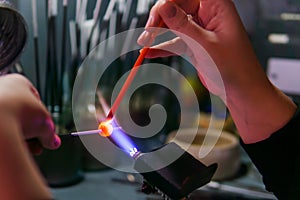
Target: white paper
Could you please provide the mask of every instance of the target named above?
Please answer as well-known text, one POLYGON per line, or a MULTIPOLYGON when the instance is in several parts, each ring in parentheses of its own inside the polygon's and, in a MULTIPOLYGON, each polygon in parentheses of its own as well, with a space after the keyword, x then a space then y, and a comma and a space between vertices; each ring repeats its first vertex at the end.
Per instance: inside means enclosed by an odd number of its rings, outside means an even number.
POLYGON ((294 95, 300 95, 300 59, 277 58, 276 58, 270 58, 268 62, 267 73, 268 76, 271 82, 281 90, 284 92, 294 95))

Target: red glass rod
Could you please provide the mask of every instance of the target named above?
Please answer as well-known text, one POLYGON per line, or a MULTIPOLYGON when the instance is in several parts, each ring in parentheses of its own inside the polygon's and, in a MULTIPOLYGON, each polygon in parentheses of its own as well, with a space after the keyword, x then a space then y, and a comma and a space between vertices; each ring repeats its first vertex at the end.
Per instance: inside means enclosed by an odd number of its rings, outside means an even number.
POLYGON ((107 120, 110 119, 112 119, 114 114, 116 111, 128 89, 134 78, 137 72, 139 67, 142 64, 149 49, 149 47, 144 47, 140 52, 140 53, 128 76, 116 99, 111 108, 107 116, 107 120))
MULTIPOLYGON (((142 48, 138 57, 129 74, 115 101, 112 106, 107 116, 106 120, 112 119, 114 114, 118 108, 122 100, 134 78, 138 70, 138 69, 143 62, 147 53, 148 52, 150 48, 149 47, 146 47, 142 48)), ((164 27, 164 24, 162 20, 161 20, 158 26, 159 27, 164 27)), ((157 33, 157 31, 156 31, 151 34, 156 35, 157 33)))

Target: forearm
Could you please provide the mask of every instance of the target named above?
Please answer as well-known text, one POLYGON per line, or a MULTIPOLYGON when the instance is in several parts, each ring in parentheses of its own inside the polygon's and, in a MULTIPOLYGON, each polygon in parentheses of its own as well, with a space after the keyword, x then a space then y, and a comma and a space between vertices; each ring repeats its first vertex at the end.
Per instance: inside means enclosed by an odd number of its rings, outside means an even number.
POLYGON ((38 169, 35 165, 25 145, 25 142, 22 134, 20 130, 19 123, 8 113, 0 113, 0 159, 1 157, 0 166, 0 186, 1 196, 5 199, 10 199, 14 200, 23 199, 52 199, 52 197, 47 186, 41 176, 38 169))
POLYGON ((235 123, 242 139, 246 144, 253 143, 269 138, 271 134, 283 127, 293 116, 296 110, 296 104, 288 97, 271 84, 263 72, 260 72, 262 77, 256 76, 256 79, 251 78, 251 74, 249 81, 245 80, 240 84, 236 84, 234 88, 230 88, 227 94, 226 104, 235 123))

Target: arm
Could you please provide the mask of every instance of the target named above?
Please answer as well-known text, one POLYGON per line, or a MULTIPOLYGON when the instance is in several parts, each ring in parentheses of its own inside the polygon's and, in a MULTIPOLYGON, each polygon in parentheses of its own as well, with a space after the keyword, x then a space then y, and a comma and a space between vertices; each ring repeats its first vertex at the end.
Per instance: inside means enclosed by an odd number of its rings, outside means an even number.
POLYGON ((35 89, 27 79, 19 75, 7 75, 0 78, 0 159, 0 188, 1 196, 6 199, 51 199, 52 197, 45 182, 39 172, 31 156, 26 144, 26 139, 36 138, 39 140, 41 147, 52 149, 58 148, 60 144, 60 139, 55 135, 53 123, 49 114, 44 106, 43 106, 35 89))
POLYGON ((201 1, 197 0, 175 0, 175 2, 166 1, 162 1, 155 5, 151 11, 149 20, 146 26, 146 30, 140 37, 138 41, 142 46, 148 42, 152 32, 152 27, 156 26, 161 18, 165 23, 167 27, 185 35, 176 34, 180 37, 154 47, 149 53, 148 57, 168 56, 169 54, 160 49, 176 48, 183 54, 188 54, 197 71, 200 78, 206 87, 213 93, 221 97, 228 108, 234 120, 241 137, 244 142, 248 144, 258 142, 270 137, 271 134, 281 128, 291 119, 295 112, 296 106, 290 99, 270 83, 265 73, 260 65, 232 1, 228 0, 205 0, 201 1), (198 52, 199 44, 204 48, 213 60, 220 74, 224 85, 224 89, 215 82, 215 74, 211 73, 210 66, 203 62, 203 54, 198 52), (193 18, 189 18, 187 14, 193 15, 193 18))
POLYGON ((300 137, 299 133, 300 127, 300 108, 298 107, 297 111, 293 118, 283 127, 277 131, 269 138, 260 142, 255 143, 246 145, 247 144, 242 143, 242 145, 254 163, 257 168, 263 176, 263 180, 266 186, 266 189, 273 192, 280 199, 300 199, 299 183, 300 175, 299 171, 300 167, 300 158, 299 153, 300 137))
POLYGON ((160 19, 164 21, 167 27, 174 31, 179 37, 153 47, 147 56, 150 58, 173 55, 165 49, 176 49, 177 52, 188 55, 197 71, 200 78, 209 91, 219 96, 227 106, 240 134, 244 147, 263 176, 267 189, 273 192, 280 198, 287 199, 288 195, 296 199, 300 196, 299 185, 299 170, 300 164, 298 152, 299 145, 299 114, 295 114, 297 108, 296 104, 270 82, 259 63, 233 3, 231 0, 175 0, 175 2, 161 1, 152 8, 145 32, 140 37, 138 41, 141 45, 148 44, 153 38, 153 31, 151 27, 155 27, 160 19), (222 79, 224 86, 215 81, 215 74, 211 73, 210 67, 214 67, 205 62, 205 55, 199 51, 199 44, 205 49, 214 62, 222 79))
POLYGON ((0 125, 1 129, 0 134, 0 159, 1 157, 0 166, 0 186, 1 196, 6 199, 18 200, 19 199, 51 199, 51 195, 46 186, 46 184, 39 173, 39 169, 35 166, 27 148, 24 140, 20 126, 16 119, 8 115, 3 115, 1 112, 0 121, 0 125))

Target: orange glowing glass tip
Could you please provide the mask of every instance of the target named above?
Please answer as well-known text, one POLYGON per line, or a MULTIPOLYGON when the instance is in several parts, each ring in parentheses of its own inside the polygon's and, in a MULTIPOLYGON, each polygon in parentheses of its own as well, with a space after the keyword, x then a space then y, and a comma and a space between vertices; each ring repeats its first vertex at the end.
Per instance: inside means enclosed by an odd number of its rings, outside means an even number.
POLYGON ((111 123, 112 120, 104 120, 106 121, 101 122, 98 127, 98 130, 101 130, 101 132, 99 132, 99 135, 103 137, 108 137, 112 134, 113 130, 113 127, 111 123))

